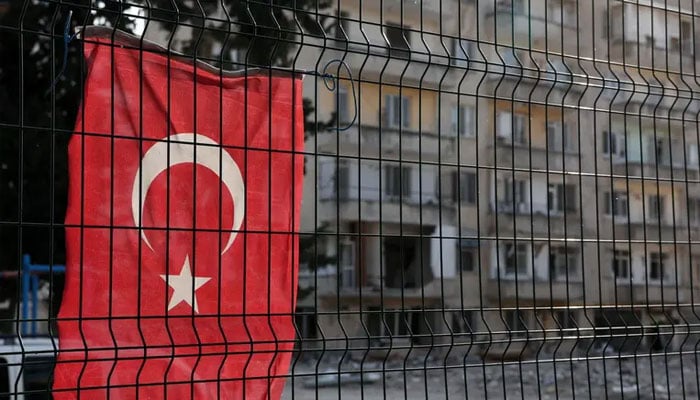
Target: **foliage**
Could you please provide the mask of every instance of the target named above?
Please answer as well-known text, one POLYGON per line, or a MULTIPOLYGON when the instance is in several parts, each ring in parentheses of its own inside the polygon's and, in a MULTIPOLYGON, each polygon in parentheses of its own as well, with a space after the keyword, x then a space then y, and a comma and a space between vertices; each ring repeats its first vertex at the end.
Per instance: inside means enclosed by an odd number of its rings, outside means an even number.
MULTIPOLYGON (((79 40, 74 40, 69 47, 65 72, 57 83, 53 92, 48 91, 62 64, 64 24, 69 10, 73 11, 73 24, 77 26, 101 24, 132 32, 141 25, 147 30, 160 29, 180 38, 179 50, 192 54, 196 48, 198 57, 212 57, 211 52, 218 41, 226 64, 229 48, 246 48, 246 61, 253 66, 291 66, 295 39, 301 29, 311 34, 322 35, 329 27, 327 18, 318 13, 330 4, 328 0, 296 0, 276 1, 273 7, 259 1, 213 1, 149 0, 148 24, 142 25, 145 20, 136 17, 138 8, 120 1, 84 0, 62 3, 26 0, 10 0, 0 12, 0 160, 0 252, 3 256, 0 270, 18 269, 21 254, 29 253, 39 263, 63 263, 65 259, 63 225, 67 192, 67 146, 74 124, 81 96, 84 67, 79 40), (191 34, 177 34, 178 30, 192 28, 191 34)), ((309 122, 314 111, 309 100, 305 99, 305 127, 311 131, 324 127, 324 123, 309 122)))

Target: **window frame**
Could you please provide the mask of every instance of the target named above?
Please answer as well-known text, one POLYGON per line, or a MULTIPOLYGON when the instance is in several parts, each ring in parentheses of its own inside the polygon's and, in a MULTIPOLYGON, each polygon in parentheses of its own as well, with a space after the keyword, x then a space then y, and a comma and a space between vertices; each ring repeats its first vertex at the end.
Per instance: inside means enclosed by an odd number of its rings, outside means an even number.
POLYGON ((412 192, 412 179, 413 169, 411 166, 395 164, 384 165, 384 180, 382 183, 383 188, 382 192, 385 199, 389 201, 405 201, 409 199, 412 192))
POLYGON ((503 267, 504 277, 508 278, 523 277, 530 277, 530 253, 529 244, 525 243, 517 243, 513 241, 508 241, 502 244, 503 267), (508 260, 512 258, 515 263, 510 263, 508 260), (512 255, 509 255, 509 248, 512 249, 512 255))
POLYGON ((612 266, 613 277, 617 280, 627 280, 632 277, 631 264, 631 257, 629 251, 623 250, 614 250, 613 252, 612 263, 611 268, 612 266), (620 263, 624 261, 624 269, 620 269, 620 263), (620 274, 619 271, 624 271, 624 274, 620 274))
POLYGON ((387 51, 389 58, 408 59, 410 54, 411 40, 411 33, 410 26, 399 23, 391 22, 386 22, 383 26, 383 32, 385 36, 387 44, 387 51))
POLYGON ((384 121, 388 128, 397 129, 409 129, 411 124, 411 100, 408 96, 396 94, 385 94, 384 115, 384 121))

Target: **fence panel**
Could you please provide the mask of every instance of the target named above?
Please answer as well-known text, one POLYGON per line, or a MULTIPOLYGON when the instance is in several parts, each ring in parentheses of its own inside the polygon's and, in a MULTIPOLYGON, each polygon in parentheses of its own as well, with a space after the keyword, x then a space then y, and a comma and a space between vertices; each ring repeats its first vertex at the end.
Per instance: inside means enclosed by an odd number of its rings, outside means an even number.
POLYGON ((700 4, 695 0, 636 1, 626 0, 344 0, 98 1, 10 0, 0 4, 0 399, 464 398, 699 398, 700 382, 698 368, 700 272, 700 110, 697 51, 700 4))

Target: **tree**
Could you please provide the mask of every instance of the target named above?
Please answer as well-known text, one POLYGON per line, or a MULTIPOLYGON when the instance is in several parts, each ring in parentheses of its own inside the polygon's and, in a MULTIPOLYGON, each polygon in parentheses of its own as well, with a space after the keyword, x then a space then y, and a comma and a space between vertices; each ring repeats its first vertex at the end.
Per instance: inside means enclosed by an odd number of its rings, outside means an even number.
MULTIPOLYGON (((63 64, 63 29, 69 10, 73 10, 72 21, 75 26, 98 24, 115 27, 130 32, 137 28, 139 20, 132 15, 135 8, 120 1, 100 0, 78 0, 65 4, 45 1, 11 0, 0 11, 0 194, 0 270, 18 270, 22 254, 30 254, 35 262, 61 264, 65 262, 64 230, 63 225, 67 195, 67 148, 80 102, 84 65, 79 41, 69 44, 64 73, 50 92, 51 83, 63 64)), ((248 66, 290 66, 292 50, 300 30, 310 35, 322 36, 332 27, 327 17, 318 14, 330 5, 330 0, 297 0, 275 1, 274 6, 252 0, 213 1, 149 0, 149 29, 164 29, 170 32, 182 26, 192 26, 192 34, 179 46, 184 53, 213 60, 222 59, 224 68, 229 66, 228 48, 245 48, 248 66), (216 43, 225 56, 221 58, 210 53, 216 43)), ((306 129, 315 130, 324 125, 308 122, 313 110, 310 102, 305 100, 306 129)), ((4 282, 0 297, 18 293, 4 282)))

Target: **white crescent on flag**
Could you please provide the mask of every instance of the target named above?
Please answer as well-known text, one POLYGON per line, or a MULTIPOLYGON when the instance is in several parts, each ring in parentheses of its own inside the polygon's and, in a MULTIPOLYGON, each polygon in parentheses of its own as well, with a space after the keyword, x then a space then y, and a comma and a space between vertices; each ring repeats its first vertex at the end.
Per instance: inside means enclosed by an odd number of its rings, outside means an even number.
MULTIPOLYGON (((245 188, 239 167, 229 153, 220 147, 218 143, 206 136, 192 133, 182 133, 169 136, 165 141, 158 142, 147 151, 142 159, 140 168, 136 170, 132 191, 132 214, 135 226, 141 228, 140 216, 143 212, 143 206, 151 184, 159 174, 171 167, 180 164, 189 163, 201 165, 215 173, 224 184, 232 196, 234 207, 231 236, 220 254, 225 253, 231 246, 243 221, 245 210, 245 188), (195 145, 196 147, 196 161, 195 158, 195 145)), ((153 250, 144 230, 141 230, 141 237, 149 248, 153 250)))

